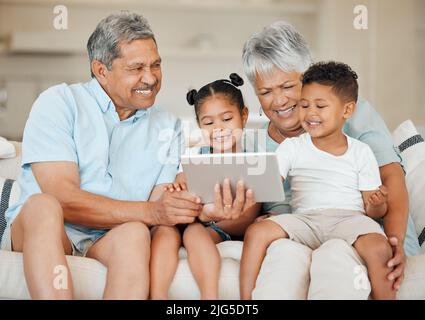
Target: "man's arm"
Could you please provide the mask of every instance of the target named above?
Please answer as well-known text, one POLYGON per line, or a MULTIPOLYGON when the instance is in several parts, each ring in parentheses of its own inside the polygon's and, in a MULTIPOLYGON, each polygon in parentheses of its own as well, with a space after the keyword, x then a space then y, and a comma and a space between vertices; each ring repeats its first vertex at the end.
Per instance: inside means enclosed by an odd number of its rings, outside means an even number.
POLYGON ((80 189, 80 182, 78 166, 73 162, 41 162, 31 164, 33 173, 43 193, 49 194, 57 198, 63 208, 65 220, 69 222, 95 228, 111 228, 125 222, 139 221, 149 225, 163 224, 168 225, 173 225, 177 223, 191 223, 202 208, 197 197, 186 193, 173 193, 163 192, 163 186, 156 186, 151 195, 152 201, 121 201, 94 194, 80 189))

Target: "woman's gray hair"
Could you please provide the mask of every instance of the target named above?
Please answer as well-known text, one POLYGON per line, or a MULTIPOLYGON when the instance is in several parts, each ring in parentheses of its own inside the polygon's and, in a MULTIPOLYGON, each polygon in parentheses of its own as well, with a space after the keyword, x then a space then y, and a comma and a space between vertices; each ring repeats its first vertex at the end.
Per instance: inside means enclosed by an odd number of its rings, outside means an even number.
MULTIPOLYGON (((141 15, 127 11, 122 11, 119 13, 112 14, 101 20, 87 42, 87 48, 90 61, 90 65, 93 60, 97 60, 104 64, 109 70, 111 69, 113 60, 120 57, 120 44, 133 41, 134 40, 151 38, 156 42, 154 35, 147 20, 141 15)), ((92 72, 92 77, 94 76, 92 72)))
POLYGON ((298 72, 302 73, 308 69, 312 62, 311 54, 307 43, 303 37, 293 26, 286 22, 282 21, 277 21, 265 27, 261 32, 253 34, 246 42, 243 49, 243 65, 244 71, 251 83, 254 83, 256 75, 268 74, 276 67, 286 72, 298 72))

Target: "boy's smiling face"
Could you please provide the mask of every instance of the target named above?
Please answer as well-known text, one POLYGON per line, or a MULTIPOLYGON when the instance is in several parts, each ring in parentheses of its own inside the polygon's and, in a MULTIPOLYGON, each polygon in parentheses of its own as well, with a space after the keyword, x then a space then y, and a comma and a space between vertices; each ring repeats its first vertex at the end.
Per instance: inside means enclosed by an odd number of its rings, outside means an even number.
POLYGON ((332 87, 313 82, 303 86, 299 103, 299 113, 301 124, 306 131, 314 138, 326 137, 338 131, 341 131, 346 119, 350 118, 355 109, 355 102, 345 102, 336 95, 332 87))

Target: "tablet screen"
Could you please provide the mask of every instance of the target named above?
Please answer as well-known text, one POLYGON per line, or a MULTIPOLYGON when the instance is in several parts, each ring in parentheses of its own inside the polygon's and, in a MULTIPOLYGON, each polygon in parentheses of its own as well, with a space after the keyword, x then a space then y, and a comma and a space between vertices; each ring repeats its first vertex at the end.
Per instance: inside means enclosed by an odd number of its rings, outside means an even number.
POLYGON ((183 155, 181 161, 187 184, 189 191, 198 195, 204 203, 214 202, 214 186, 217 182, 221 185, 224 179, 227 178, 231 181, 232 194, 235 195, 235 189, 237 181, 243 180, 247 189, 253 189, 256 202, 279 202, 285 199, 283 184, 280 176, 278 164, 275 153, 231 153, 227 154, 183 155))

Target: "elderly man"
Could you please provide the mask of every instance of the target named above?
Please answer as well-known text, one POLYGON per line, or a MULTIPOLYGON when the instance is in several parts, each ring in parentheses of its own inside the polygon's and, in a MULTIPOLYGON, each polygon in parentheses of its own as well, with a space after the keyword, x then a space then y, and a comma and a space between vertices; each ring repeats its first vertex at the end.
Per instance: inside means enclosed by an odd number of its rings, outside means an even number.
POLYGON ((163 192, 163 185, 174 181, 183 145, 180 123, 174 116, 154 105, 155 98, 161 87, 161 60, 153 33, 147 21, 140 15, 123 12, 103 19, 89 38, 87 46, 91 65, 92 79, 84 84, 62 84, 50 88, 41 94, 34 104, 25 128, 23 143, 23 172, 19 179, 21 197, 17 204, 7 211, 8 228, 3 239, 3 246, 18 252, 23 252, 25 276, 31 297, 38 299, 70 299, 73 294, 72 279, 67 267, 65 253, 94 258, 106 266, 108 271, 104 298, 146 299, 149 294, 150 226, 158 224, 169 225, 192 222, 202 209, 198 198, 186 192, 175 193, 163 192), (67 270, 67 285, 54 286, 57 270, 67 270))
MULTIPOLYGON (((288 240, 278 240, 270 246, 263 266, 268 266, 260 271, 255 288, 252 294, 254 299, 330 299, 366 299, 370 292, 370 286, 356 285, 361 275, 363 262, 353 248, 342 240, 333 238, 314 251, 307 247, 288 240)), ((290 25, 283 21, 278 21, 264 28, 261 32, 254 34, 246 41, 243 51, 243 60, 244 70, 254 88, 262 109, 269 120, 264 129, 267 130, 265 149, 270 152, 274 151, 284 139, 300 135, 303 131, 298 114, 297 102, 300 98, 301 88, 300 77, 312 62, 310 51, 304 38, 290 25)), ((402 282, 406 258, 404 254, 414 255, 420 252, 412 221, 408 217, 408 198, 400 158, 393 146, 391 136, 383 120, 367 101, 359 101, 354 116, 346 122, 344 129, 345 133, 368 144, 374 153, 379 164, 382 182, 389 190, 388 210, 383 222, 383 227, 395 254, 388 262, 388 266, 394 268, 387 276, 389 280, 394 280, 394 289, 398 290, 402 282)), ((292 212, 288 201, 291 197, 289 183, 284 183, 287 201, 283 203, 268 203, 263 206, 263 211, 277 214, 286 214, 292 212)), ((367 285, 367 275, 365 281, 367 285)))

